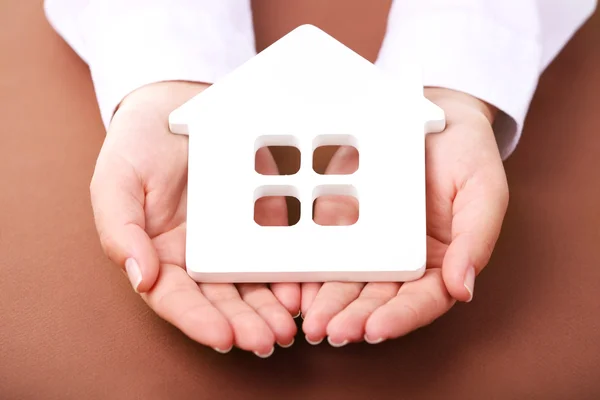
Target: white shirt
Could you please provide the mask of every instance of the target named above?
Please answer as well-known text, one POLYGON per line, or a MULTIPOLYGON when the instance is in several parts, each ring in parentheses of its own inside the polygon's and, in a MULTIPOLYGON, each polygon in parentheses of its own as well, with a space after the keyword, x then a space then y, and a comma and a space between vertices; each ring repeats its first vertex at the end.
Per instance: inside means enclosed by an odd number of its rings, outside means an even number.
MULTIPOLYGON (((508 157, 516 147, 528 109, 540 75, 577 30, 596 9, 597 0, 394 0, 389 17, 386 35, 375 64, 392 74, 405 57, 416 57, 422 64, 424 85, 444 87, 468 93, 493 105, 500 110, 494 128, 503 159, 508 157)), ((128 93, 146 84, 169 80, 184 80, 213 83, 256 54, 250 0, 45 0, 45 12, 52 26, 89 66, 104 124, 108 126, 115 108, 128 93)))

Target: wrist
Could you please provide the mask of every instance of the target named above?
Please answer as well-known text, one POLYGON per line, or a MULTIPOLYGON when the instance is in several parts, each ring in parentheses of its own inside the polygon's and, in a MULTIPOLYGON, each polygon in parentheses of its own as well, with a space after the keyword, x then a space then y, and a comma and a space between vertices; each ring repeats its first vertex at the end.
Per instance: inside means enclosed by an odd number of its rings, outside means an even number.
POLYGON ((125 110, 149 110, 160 115, 168 114, 175 109, 210 86, 209 84, 199 82, 181 81, 164 81, 145 85, 135 90, 126 96, 116 108, 115 113, 125 110))
POLYGON ((425 97, 445 110, 450 107, 457 105, 461 107, 466 107, 483 115, 489 122, 492 126, 498 112, 497 108, 482 100, 463 92, 445 88, 435 87, 426 87, 424 92, 425 97))

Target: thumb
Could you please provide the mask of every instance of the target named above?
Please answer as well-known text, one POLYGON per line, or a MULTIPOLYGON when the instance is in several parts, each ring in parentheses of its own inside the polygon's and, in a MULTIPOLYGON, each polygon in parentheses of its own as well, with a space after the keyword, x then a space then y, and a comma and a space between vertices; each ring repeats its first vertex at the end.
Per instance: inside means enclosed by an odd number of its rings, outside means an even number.
POLYGON ((459 190, 453 204, 452 239, 443 260, 442 273, 445 284, 450 294, 457 300, 468 302, 473 298, 475 278, 488 263, 499 235, 508 204, 508 190, 505 176, 502 169, 489 174, 482 174, 478 177, 473 177, 459 190))
MULTIPOLYGON (((331 226, 352 225, 358 220, 359 214, 359 209, 358 200, 352 196, 326 195, 317 199, 315 206, 314 219, 317 224, 331 226)), ((354 172, 358 169, 359 155, 357 149, 351 146, 341 146, 334 154, 324 174, 350 174, 354 172)))
POLYGON ((124 269, 135 291, 140 293, 148 291, 154 284, 158 275, 159 263, 156 251, 149 237, 145 231, 145 219, 144 206, 145 196, 144 187, 133 167, 120 158, 116 157, 104 157, 100 155, 90 187, 90 191, 95 221, 102 247, 109 259, 124 269))

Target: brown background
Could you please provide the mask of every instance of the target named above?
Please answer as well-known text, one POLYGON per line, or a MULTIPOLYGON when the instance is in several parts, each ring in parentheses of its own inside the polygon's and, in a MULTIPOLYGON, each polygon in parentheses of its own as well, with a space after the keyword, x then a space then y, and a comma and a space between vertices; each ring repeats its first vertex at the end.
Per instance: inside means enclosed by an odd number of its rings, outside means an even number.
MULTIPOLYGON (((600 399, 600 251, 600 77, 600 14, 586 25, 545 74, 534 101, 521 145, 506 164, 511 190, 511 202, 502 235, 492 262, 478 281, 474 303, 458 306, 431 326, 401 339, 376 346, 355 345, 336 350, 325 344, 313 348, 299 338, 291 349, 280 349, 267 361, 238 351, 223 357, 184 338, 178 331, 158 319, 130 289, 122 274, 105 260, 97 242, 89 204, 88 185, 103 133, 88 72, 85 66, 45 23, 40 1, 0 0, 0 265, 0 398, 5 399, 361 399, 600 399)), ((258 43, 261 48, 302 22, 313 22, 370 59, 375 58, 384 30, 388 1, 262 1, 255 1, 258 43)))

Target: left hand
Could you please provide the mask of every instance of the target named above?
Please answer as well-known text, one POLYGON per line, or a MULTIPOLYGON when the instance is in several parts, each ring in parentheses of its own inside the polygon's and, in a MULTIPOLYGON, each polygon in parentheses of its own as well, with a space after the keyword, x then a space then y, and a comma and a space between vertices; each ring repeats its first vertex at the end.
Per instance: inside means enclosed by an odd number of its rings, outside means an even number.
MULTIPOLYGON (((444 132, 426 136, 427 195, 427 271, 420 280, 404 283, 357 283, 349 282, 307 283, 302 286, 303 329, 309 342, 315 344, 320 342, 327 336, 330 344, 337 347, 364 340, 370 343, 377 343, 404 335, 435 320, 449 310, 457 300, 467 302, 472 300, 475 278, 488 263, 499 234, 508 203, 508 187, 502 162, 491 126, 495 111, 485 103, 466 94, 445 89, 426 89, 426 96, 446 111, 447 126, 444 132)), ((358 217, 358 203, 348 197, 329 196, 320 199, 315 206, 315 220, 322 225, 352 224, 358 217)), ((326 173, 346 173, 356 170, 358 163, 358 153, 353 147, 340 147, 329 163, 326 173)))

